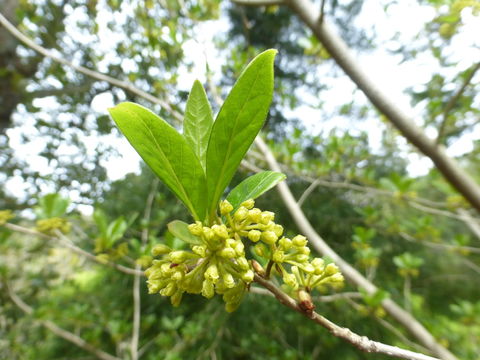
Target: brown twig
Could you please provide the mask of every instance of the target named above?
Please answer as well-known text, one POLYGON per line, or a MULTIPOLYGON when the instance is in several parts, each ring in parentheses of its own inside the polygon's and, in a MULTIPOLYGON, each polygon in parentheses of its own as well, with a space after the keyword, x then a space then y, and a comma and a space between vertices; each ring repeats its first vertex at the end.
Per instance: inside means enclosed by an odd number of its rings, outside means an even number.
POLYGON ((368 339, 367 337, 358 335, 347 328, 340 327, 326 318, 314 311, 310 312, 305 312, 295 300, 275 286, 274 284, 256 274, 253 280, 271 292, 280 303, 300 313, 311 320, 325 328, 334 336, 341 338, 363 351, 369 353, 379 353, 403 359, 416 360, 439 360, 436 358, 415 352, 388 345, 368 339))

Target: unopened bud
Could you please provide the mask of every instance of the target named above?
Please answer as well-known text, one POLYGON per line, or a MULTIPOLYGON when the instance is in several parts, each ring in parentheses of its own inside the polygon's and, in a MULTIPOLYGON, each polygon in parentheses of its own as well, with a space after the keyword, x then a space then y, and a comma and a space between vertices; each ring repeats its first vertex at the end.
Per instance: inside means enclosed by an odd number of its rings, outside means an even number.
POLYGON ((221 225, 213 225, 212 228, 213 232, 219 237, 223 239, 227 239, 228 237, 228 231, 225 225, 223 224, 221 225))
POLYGON ((249 199, 241 203, 241 207, 242 206, 248 209, 252 209, 254 207, 255 203, 253 199, 249 199))
POLYGON ((203 229, 202 224, 200 221, 198 221, 194 224, 192 224, 188 225, 188 229, 192 235, 199 236, 203 233, 203 229))
POLYGON ((260 239, 262 233, 258 230, 250 230, 248 233, 248 238, 253 242, 258 242, 260 239))
POLYGON ((269 222, 274 220, 274 213, 269 211, 265 211, 261 213, 260 222, 260 223, 265 224, 265 225, 269 223, 269 222))
POLYGON ((304 311, 311 314, 314 310, 315 306, 312 301, 311 294, 306 291, 302 289, 298 291, 299 307, 304 311))
POLYGON ((282 226, 278 224, 275 224, 273 227, 273 231, 278 237, 282 236, 284 230, 282 226))
POLYGON ((223 200, 220 204, 220 211, 221 215, 225 215, 233 211, 233 207, 230 202, 227 201, 229 200, 223 200))
POLYGON ((224 258, 234 258, 236 255, 236 253, 234 249, 227 247, 225 248, 223 248, 219 253, 220 256, 224 258))
POLYGON ((308 242, 306 237, 302 235, 296 235, 292 240, 293 245, 296 247, 304 247, 307 245, 307 241, 308 242))
POLYGON ((235 282, 233 277, 232 274, 226 272, 222 278, 222 279, 224 283, 227 288, 233 288, 235 286, 235 282))
POLYGON ((262 241, 270 245, 274 245, 278 238, 276 234, 272 231, 266 231, 262 233, 261 237, 262 241))
POLYGON ((158 244, 154 246, 152 250, 152 254, 153 256, 157 256, 164 255, 170 252, 171 252, 171 248, 164 244, 158 244))
POLYGON ((279 245, 286 251, 290 249, 293 245, 291 240, 288 238, 287 238, 284 237, 279 240, 279 245))
POLYGON ((248 210, 246 207, 242 206, 234 213, 234 217, 235 221, 239 222, 242 221, 247 218, 248 214, 248 210))
POLYGON ((239 269, 246 270, 250 268, 249 264, 245 257, 241 256, 243 257, 239 257, 236 259, 238 266, 241 268, 239 269))
POLYGON ((201 293, 204 297, 208 298, 212 298, 214 295, 214 284, 210 280, 206 279, 203 281, 201 293))
POLYGON ((246 272, 242 274, 242 280, 248 283, 252 282, 254 278, 254 274, 252 270, 247 270, 246 272))
POLYGON ((253 222, 255 223, 259 223, 261 218, 261 214, 262 214, 261 210, 257 208, 252 208, 254 209, 249 210, 248 214, 248 218, 253 222))
POLYGON ((272 260, 277 263, 281 263, 284 262, 285 258, 285 255, 283 251, 279 250, 278 250, 274 252, 272 256, 272 260))
POLYGON ((219 278, 219 275, 217 266, 215 264, 211 264, 207 269, 205 272, 205 275, 204 275, 206 279, 211 281, 212 283, 216 283, 219 278))
POLYGON ((335 275, 333 274, 339 273, 339 269, 338 268, 335 264, 331 263, 327 265, 325 269, 325 274, 328 276, 335 275))

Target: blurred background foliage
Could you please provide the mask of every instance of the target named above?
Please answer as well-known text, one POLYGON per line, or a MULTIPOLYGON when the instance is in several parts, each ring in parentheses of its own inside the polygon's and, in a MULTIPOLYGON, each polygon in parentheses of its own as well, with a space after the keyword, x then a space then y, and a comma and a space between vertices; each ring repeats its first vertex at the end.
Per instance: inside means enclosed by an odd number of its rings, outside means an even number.
MULTIPOLYGON (((278 48, 274 101, 263 133, 288 177, 288 184, 317 231, 342 256, 383 290, 370 296, 347 284, 335 301, 320 296, 316 309, 338 324, 381 342, 423 351, 403 328, 385 314, 379 303, 389 296, 407 309, 444 345, 462 359, 477 359, 480 352, 480 304, 478 296, 480 265, 480 239, 478 216, 433 168, 418 175, 408 171, 414 151, 354 87, 332 103, 330 94, 346 80, 328 53, 288 8, 273 6, 246 8, 228 1, 206 0, 3 0, 0 12, 35 42, 74 63, 111 75, 169 102, 174 110, 182 113, 190 84, 185 85, 185 73, 201 77, 217 111, 216 97, 224 97, 247 61, 264 48, 278 48), (192 56, 188 46, 199 46, 202 32, 213 32, 207 49, 192 56), (199 70, 195 61, 206 57, 210 67, 199 70), (371 128, 381 130, 372 142, 371 128), (295 110, 311 108, 315 113, 295 110)), ((126 100, 142 103, 179 127, 171 113, 127 91, 85 76, 34 52, 0 28, 0 225, 7 223, 42 232, 43 237, 0 226, 0 359, 91 359, 92 355, 41 326, 46 320, 81 337, 96 348, 123 359, 131 359, 134 276, 93 261, 72 248, 84 250, 100 261, 115 262, 131 269, 149 262, 150 248, 159 242, 182 247, 167 231, 166 224, 173 219, 189 220, 185 209, 145 166, 117 178, 111 176, 112 167, 122 167, 121 153, 125 146, 105 111, 108 104, 126 100), (27 314, 12 299, 14 293, 33 310, 27 314), (151 197, 151 216, 144 216, 151 197)), ((406 40, 401 28, 389 28, 387 40, 374 19, 366 26, 372 1, 326 0, 325 17, 336 24, 342 36, 358 55, 383 51, 404 64, 428 58, 436 67, 406 90, 425 130, 436 132, 439 143, 454 147, 473 136, 472 148, 457 157, 479 182, 479 92, 478 63, 453 56, 467 18, 479 22, 479 2, 451 0, 410 1, 412 7, 428 14, 418 34, 406 40)), ((269 296, 251 293, 236 313, 226 314, 219 299, 209 301, 197 296, 187 297, 179 308, 172 308, 164 297, 148 295, 144 280, 140 280, 141 308, 139 358, 153 359, 382 359, 386 356, 364 354, 287 309, 269 296)), ((289 234, 298 231, 277 193, 273 190, 258 200, 258 207, 275 212, 289 234)), ((254 147, 247 157, 248 164, 267 169, 261 154, 254 147)), ((381 1, 384 19, 394 17, 396 0, 381 1)), ((248 166, 237 173, 232 186, 251 173, 248 166)))

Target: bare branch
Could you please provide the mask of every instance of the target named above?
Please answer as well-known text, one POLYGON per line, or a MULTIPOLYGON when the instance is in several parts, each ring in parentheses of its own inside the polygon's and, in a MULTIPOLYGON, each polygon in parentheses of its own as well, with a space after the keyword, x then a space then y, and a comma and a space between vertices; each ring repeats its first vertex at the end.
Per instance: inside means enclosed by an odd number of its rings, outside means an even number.
POLYGON ((347 328, 342 328, 314 311, 310 313, 305 312, 297 303, 296 301, 278 288, 272 283, 256 274, 254 281, 260 284, 273 294, 280 303, 302 314, 306 317, 325 328, 333 335, 343 339, 350 343, 359 349, 368 353, 379 353, 403 359, 416 360, 437 360, 439 359, 393 346, 388 345, 368 339, 367 337, 358 335, 347 328))
POLYGON ((247 6, 267 6, 280 5, 284 5, 286 1, 282 0, 232 0, 232 2, 238 5, 247 6))
MULTIPOLYGON (((288 186, 285 182, 281 182, 277 186, 284 203, 301 232, 308 237, 314 249, 324 256, 330 257, 339 267, 347 280, 371 294, 377 292, 377 287, 367 279, 334 251, 320 236, 314 229, 297 203, 288 186)), ((457 358, 436 341, 426 328, 421 324, 411 315, 390 299, 386 299, 381 303, 386 312, 404 326, 421 343, 435 354, 446 360, 453 360, 457 358)), ((255 142, 259 149, 262 151, 269 166, 274 171, 281 171, 279 166, 271 151, 261 137, 257 137, 255 142)))
POLYGON ((457 91, 450 99, 446 105, 443 111, 443 117, 442 122, 438 131, 438 135, 436 141, 439 145, 443 140, 445 133, 449 115, 451 111, 468 86, 478 70, 480 69, 480 62, 479 62, 473 66, 468 75, 464 80, 461 86, 457 91))
POLYGON ((371 76, 364 71, 344 41, 340 38, 326 21, 318 22, 319 16, 313 3, 309 0, 285 0, 290 7, 312 31, 336 62, 379 110, 384 114, 406 139, 432 160, 438 169, 449 183, 475 208, 480 212, 480 187, 471 176, 460 167, 456 161, 447 155, 443 146, 438 146, 435 141, 427 137, 423 130, 417 126, 410 116, 400 108, 394 100, 389 98, 374 82, 371 76))
POLYGON ((4 26, 12 35, 29 47, 44 56, 51 59, 56 62, 68 66, 85 75, 100 81, 104 81, 141 97, 155 104, 159 105, 171 113, 177 118, 183 118, 180 114, 174 110, 170 104, 132 85, 128 82, 122 81, 101 73, 92 70, 82 66, 76 65, 63 58, 57 56, 50 51, 37 44, 31 39, 23 34, 0 13, 0 24, 4 26))
POLYGON ((131 275, 136 275, 145 276, 143 271, 139 271, 116 263, 97 258, 95 255, 88 252, 84 250, 73 244, 73 242, 64 235, 58 231, 58 237, 46 235, 46 234, 30 229, 24 227, 16 224, 7 223, 3 225, 10 230, 34 236, 40 237, 44 239, 57 241, 61 239, 61 244, 76 253, 85 257, 90 260, 102 265, 108 266, 114 268, 119 271, 131 275))
MULTIPOLYGON (((131 354, 132 360, 138 360, 139 356, 139 348, 138 350, 140 332, 141 318, 141 307, 140 284, 140 277, 145 274, 141 271, 141 267, 138 263, 135 268, 138 273, 134 276, 133 291, 133 324, 131 344, 131 354)), ((145 222, 145 227, 143 228, 141 236, 142 248, 147 244, 149 233, 149 229, 148 224, 150 221, 155 195, 156 195, 159 183, 159 180, 156 176, 152 182, 151 188, 146 201, 146 204, 143 218, 145 222)))
MULTIPOLYGON (((54 323, 50 321, 46 320, 34 320, 39 323, 48 329, 53 333, 67 341, 92 354, 98 358, 102 360, 121 360, 99 349, 88 343, 80 337, 58 326, 54 323)), ((11 286, 6 282, 7 293, 14 304, 27 314, 31 315, 34 309, 24 302, 13 290, 11 286)))

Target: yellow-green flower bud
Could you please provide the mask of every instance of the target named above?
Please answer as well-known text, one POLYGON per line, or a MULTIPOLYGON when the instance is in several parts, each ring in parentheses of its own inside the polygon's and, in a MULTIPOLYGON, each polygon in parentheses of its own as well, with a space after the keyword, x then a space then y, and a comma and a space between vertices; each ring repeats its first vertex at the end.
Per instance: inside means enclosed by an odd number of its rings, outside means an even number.
POLYGON ((251 209, 254 207, 255 203, 253 199, 249 199, 241 203, 241 207, 242 206, 250 210, 251 209))
POLYGON ((285 255, 283 251, 279 250, 278 250, 274 252, 272 256, 272 260, 277 263, 281 263, 284 262, 285 258, 285 255))
POLYGON ((192 251, 202 257, 205 257, 206 255, 206 250, 207 250, 206 246, 200 245, 196 245, 192 247, 192 251))
POLYGON ((311 251, 309 247, 308 246, 304 246, 304 247, 297 248, 297 250, 300 254, 309 255, 311 251))
POLYGON ((212 228, 213 232, 219 237, 223 239, 227 239, 228 237, 228 232, 227 227, 223 224, 219 225, 213 225, 212 228))
POLYGON ((274 245, 278 238, 276 234, 272 231, 266 231, 262 233, 261 237, 262 241, 270 245, 274 245))
POLYGON ((254 274, 252 270, 247 270, 246 272, 242 274, 242 280, 248 283, 252 282, 254 278, 254 274))
POLYGON ((208 298, 208 299, 213 297, 214 295, 214 286, 213 282, 207 279, 205 279, 202 284, 202 288, 201 293, 204 297, 208 298))
POLYGON ((183 279, 184 275, 185 274, 181 271, 175 271, 171 277, 171 279, 175 281, 179 281, 183 279))
POLYGON ((309 256, 304 254, 297 254, 295 257, 296 260, 301 263, 307 262, 309 260, 309 256))
POLYGON ((179 290, 177 290, 170 298, 172 306, 176 307, 180 305, 182 299, 183 293, 183 291, 179 290))
POLYGON ((207 269, 205 272, 205 278, 213 283, 215 283, 218 281, 219 277, 218 269, 216 265, 215 264, 211 264, 207 269))
POLYGON ((248 238, 253 242, 257 242, 259 241, 262 234, 259 230, 250 230, 248 233, 248 238))
POLYGON ((225 246, 228 247, 234 248, 237 243, 237 240, 230 238, 225 240, 225 246))
POLYGON ((238 208, 238 209, 234 214, 234 220, 238 222, 240 222, 246 219, 248 215, 248 210, 246 207, 242 206, 238 208))
POLYGON ((275 220, 274 219, 274 213, 269 211, 263 211, 261 214, 260 220, 259 222, 266 225, 267 224, 271 221, 275 220))
POLYGON ((160 294, 163 296, 168 296, 168 297, 173 295, 176 289, 176 287, 174 283, 173 282, 169 282, 166 287, 160 290, 160 294))
POLYGON ((284 283, 290 286, 295 289, 298 285, 298 283, 296 279, 295 275, 288 273, 285 272, 283 276, 283 279, 284 283))
POLYGON ((190 224, 188 225, 188 229, 192 235, 198 236, 202 235, 203 231, 202 223, 200 221, 196 221, 196 223, 194 224, 190 224))
POLYGON ((171 252, 171 248, 164 244, 158 244, 154 246, 152 250, 152 254, 153 256, 157 256, 164 255, 170 252, 171 252))
POLYGON ((7 222, 11 219, 13 219, 15 216, 12 212, 11 210, 1 210, 0 213, 0 226, 4 225, 7 222))
POLYGON ((304 247, 306 246, 308 242, 305 236, 301 235, 296 235, 292 240, 293 245, 296 247, 304 247))
POLYGON ((228 247, 224 247, 219 253, 220 256, 224 258, 234 258, 236 255, 236 253, 234 249, 228 247))
POLYGON ((239 241, 235 244, 234 249, 236 254, 238 255, 242 255, 244 252, 244 244, 240 241, 239 241))
POLYGON ((293 245, 292 241, 288 238, 287 238, 284 237, 279 240, 279 245, 286 251, 290 249, 293 245))
POLYGON ((255 223, 259 223, 261 218, 261 214, 262 214, 261 210, 257 208, 252 208, 254 209, 249 210, 248 214, 248 218, 253 222, 255 223))
POLYGON ((324 260, 320 258, 314 258, 311 263, 314 267, 315 270, 314 271, 315 275, 320 275, 324 270, 324 260))
POLYGON ((344 277, 341 273, 337 273, 329 277, 329 281, 333 283, 340 283, 344 282, 344 277))
POLYGON ((232 274, 228 273, 225 273, 222 278, 222 279, 224 283, 227 288, 233 288, 235 286, 235 282, 233 277, 232 274))
POLYGON ((325 271, 326 276, 330 276, 339 273, 339 269, 338 268, 335 264, 331 263, 326 266, 325 271))
POLYGON ((273 227, 272 231, 279 237, 282 236, 284 230, 282 226, 278 224, 275 224, 273 227))
POLYGON ((307 263, 302 265, 302 269, 306 272, 310 274, 313 273, 314 273, 315 269, 310 263, 307 263))
POLYGON ((215 234, 213 230, 211 228, 207 227, 203 227, 202 232, 203 230, 203 234, 207 240, 211 240, 215 234))
POLYGON ((221 215, 225 215, 233 211, 233 207, 229 201, 227 200, 223 200, 220 204, 220 211, 221 215))
POLYGON ((169 258, 172 263, 179 264, 184 262, 191 257, 192 254, 185 251, 184 251, 178 250, 180 251, 174 251, 170 252, 169 257, 169 258))
POLYGON ((248 262, 245 257, 241 256, 243 257, 238 257, 236 260, 238 265, 240 269, 245 270, 249 269, 250 267, 248 262))

